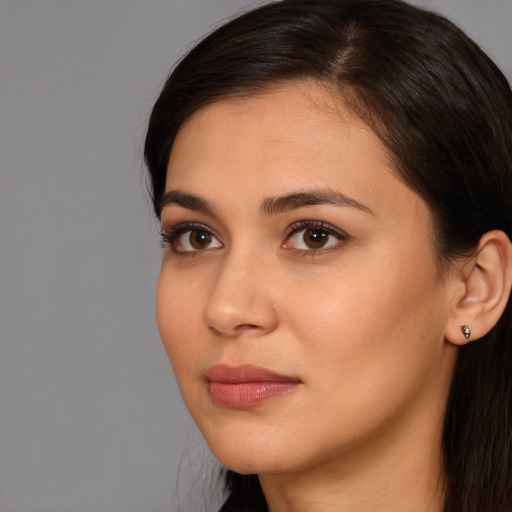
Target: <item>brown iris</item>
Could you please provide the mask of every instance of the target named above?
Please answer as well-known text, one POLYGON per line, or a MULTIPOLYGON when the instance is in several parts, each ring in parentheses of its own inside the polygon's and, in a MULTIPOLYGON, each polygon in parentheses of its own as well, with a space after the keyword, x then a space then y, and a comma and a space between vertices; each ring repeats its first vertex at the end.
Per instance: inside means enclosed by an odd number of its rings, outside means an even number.
POLYGON ((189 235, 189 241, 192 247, 197 250, 202 250, 208 248, 212 241, 212 236, 209 232, 202 230, 192 230, 189 235))
POLYGON ((308 229, 304 231, 303 239, 306 246, 312 249, 320 248, 324 246, 328 240, 329 235, 326 231, 318 229, 308 229))

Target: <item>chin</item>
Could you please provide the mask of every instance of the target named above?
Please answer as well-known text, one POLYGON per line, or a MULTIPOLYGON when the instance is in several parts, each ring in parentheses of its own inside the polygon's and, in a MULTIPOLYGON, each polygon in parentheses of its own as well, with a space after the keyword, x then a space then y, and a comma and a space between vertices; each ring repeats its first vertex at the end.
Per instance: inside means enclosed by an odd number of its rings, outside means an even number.
POLYGON ((291 451, 282 438, 277 438, 270 433, 266 435, 239 426, 235 434, 218 428, 214 433, 200 429, 211 452, 221 465, 240 474, 252 474, 277 473, 290 470, 288 457, 290 453, 294 453, 295 449, 291 451))
POLYGON ((256 474, 260 475, 265 474, 271 474, 291 472, 291 468, 284 464, 282 460, 276 460, 254 457, 243 454, 220 454, 219 457, 216 453, 212 453, 222 466, 239 474, 247 475, 250 474, 256 474))

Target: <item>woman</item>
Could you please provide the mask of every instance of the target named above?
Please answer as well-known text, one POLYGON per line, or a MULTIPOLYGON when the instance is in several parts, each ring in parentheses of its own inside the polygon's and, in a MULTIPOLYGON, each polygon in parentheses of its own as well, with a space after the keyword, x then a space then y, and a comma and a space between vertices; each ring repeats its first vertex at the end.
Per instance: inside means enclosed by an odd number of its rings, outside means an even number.
POLYGON ((157 294, 157 323, 186 405, 216 458, 226 467, 227 500, 222 511, 419 511, 474 512, 511 510, 512 333, 510 295, 512 276, 512 94, 506 79, 481 49, 448 21, 398 0, 285 0, 258 8, 222 26, 192 49, 171 74, 151 114, 145 149, 156 215, 160 218, 165 247, 157 294))

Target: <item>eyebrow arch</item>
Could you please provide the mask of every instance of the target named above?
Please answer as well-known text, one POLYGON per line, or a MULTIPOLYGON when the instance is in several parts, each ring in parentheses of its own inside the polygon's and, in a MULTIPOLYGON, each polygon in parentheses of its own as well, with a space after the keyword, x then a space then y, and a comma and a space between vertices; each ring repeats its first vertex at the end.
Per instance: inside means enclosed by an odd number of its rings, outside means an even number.
POLYGON ((161 198, 159 206, 161 212, 166 206, 175 205, 180 206, 180 207, 198 212, 207 214, 214 215, 215 211, 215 207, 208 201, 198 196, 177 190, 173 190, 165 193, 161 198))
MULTIPOLYGON (((375 215, 373 211, 367 206, 354 199, 339 192, 328 189, 321 189, 294 193, 278 197, 264 199, 261 204, 261 213, 265 216, 274 216, 289 211, 307 206, 320 205, 330 205, 354 208, 369 214, 375 215)), ((176 190, 171 190, 163 195, 160 202, 160 212, 167 206, 176 205, 183 208, 210 215, 215 215, 216 211, 215 207, 208 201, 196 195, 176 190)))
POLYGON ((354 199, 339 192, 329 189, 321 189, 294 193, 274 198, 268 198, 263 201, 261 207, 262 214, 266 216, 271 216, 307 206, 318 205, 329 205, 353 208, 370 214, 375 215, 373 211, 367 206, 354 199))

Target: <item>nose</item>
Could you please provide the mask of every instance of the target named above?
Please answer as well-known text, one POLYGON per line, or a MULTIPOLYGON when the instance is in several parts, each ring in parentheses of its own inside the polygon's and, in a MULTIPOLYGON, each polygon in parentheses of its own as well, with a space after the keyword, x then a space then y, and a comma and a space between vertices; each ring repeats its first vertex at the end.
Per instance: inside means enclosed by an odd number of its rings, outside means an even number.
POLYGON ((210 291, 203 313, 203 319, 205 326, 219 336, 234 338, 243 335, 261 336, 269 333, 276 329, 279 319, 274 298, 276 290, 273 285, 272 271, 253 255, 230 254, 225 260, 210 291))

